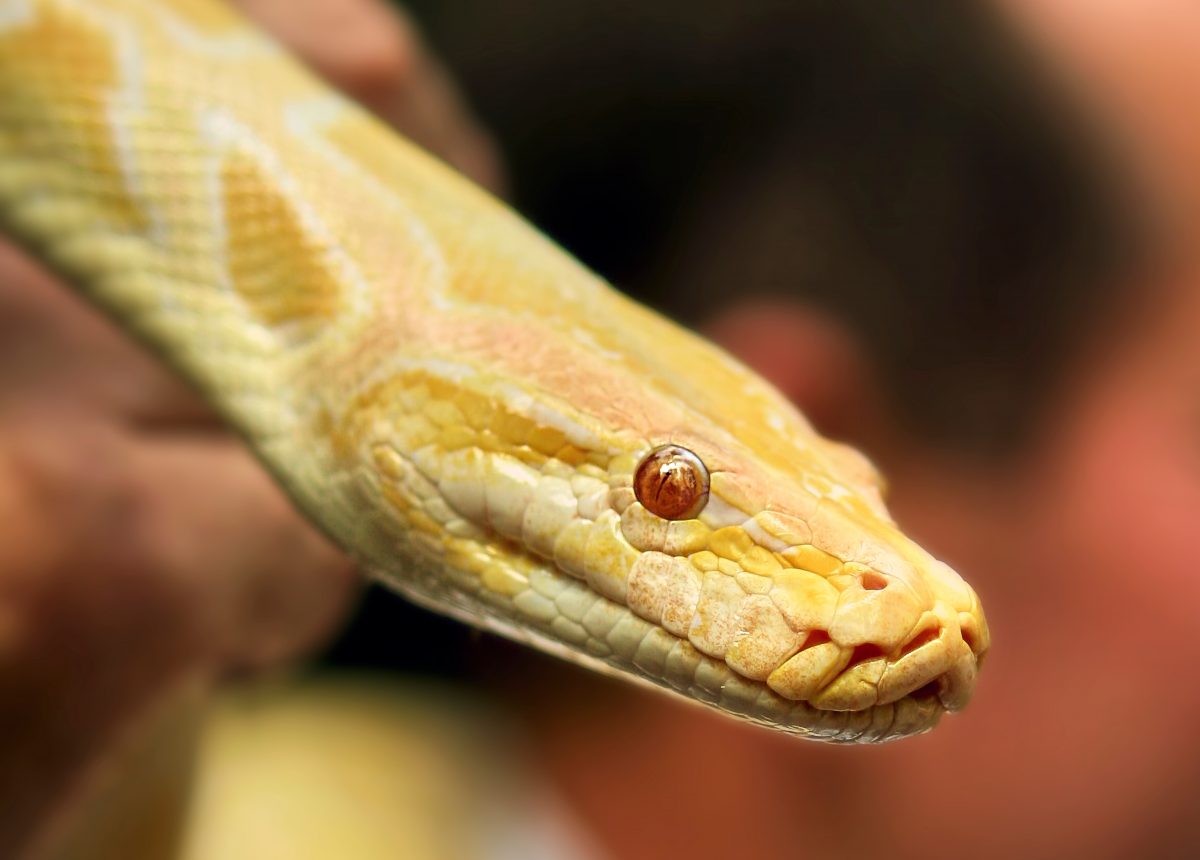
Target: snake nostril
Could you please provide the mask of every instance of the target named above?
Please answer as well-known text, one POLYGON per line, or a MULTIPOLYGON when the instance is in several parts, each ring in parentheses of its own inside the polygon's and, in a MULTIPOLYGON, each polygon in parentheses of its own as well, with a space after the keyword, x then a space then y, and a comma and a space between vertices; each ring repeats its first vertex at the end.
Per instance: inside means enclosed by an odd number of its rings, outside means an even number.
POLYGON ((886 588, 888 584, 886 577, 874 571, 866 571, 861 574, 860 579, 861 587, 865 590, 882 590, 886 588))

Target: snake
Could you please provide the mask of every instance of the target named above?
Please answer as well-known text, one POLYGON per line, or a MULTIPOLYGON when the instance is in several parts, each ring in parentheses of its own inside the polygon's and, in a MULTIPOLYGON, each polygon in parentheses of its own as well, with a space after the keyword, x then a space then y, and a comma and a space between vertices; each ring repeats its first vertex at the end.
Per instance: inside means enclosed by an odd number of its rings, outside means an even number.
POLYGON ((821 436, 781 393, 721 349, 616 291, 494 198, 339 94, 236 12, 215 0, 0 0, 0 228, 186 377, 245 440, 296 505, 377 580, 423 606, 603 673, 638 681, 748 721, 819 741, 876 743, 924 732, 970 699, 991 636, 977 594, 956 572, 905 535, 887 511, 882 478, 862 453, 821 436))

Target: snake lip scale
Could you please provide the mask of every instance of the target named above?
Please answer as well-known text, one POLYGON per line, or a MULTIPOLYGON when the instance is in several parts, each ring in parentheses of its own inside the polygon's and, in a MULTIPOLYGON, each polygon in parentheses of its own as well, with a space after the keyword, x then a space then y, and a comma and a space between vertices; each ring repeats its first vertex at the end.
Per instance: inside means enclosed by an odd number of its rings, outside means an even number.
POLYGON ((874 469, 859 453, 821 437, 777 391, 722 351, 615 292, 503 206, 330 89, 230 9, 212 0, 0 0, 0 226, 189 378, 244 437, 300 508, 380 580, 423 605, 598 670, 647 683, 758 723, 823 741, 881 741, 919 733, 967 703, 990 639, 979 599, 957 574, 905 536, 888 514, 874 469))

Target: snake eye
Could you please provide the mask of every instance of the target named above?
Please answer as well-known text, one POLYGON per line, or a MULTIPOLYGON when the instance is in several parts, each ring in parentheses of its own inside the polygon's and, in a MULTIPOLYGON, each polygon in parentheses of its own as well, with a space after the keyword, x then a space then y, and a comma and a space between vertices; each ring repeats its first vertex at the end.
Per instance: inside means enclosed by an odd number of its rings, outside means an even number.
POLYGON ((637 500, 651 513, 668 520, 690 519, 698 515, 707 502, 709 493, 709 477, 708 470, 698 456, 688 449, 673 445, 664 445, 651 450, 638 466, 634 474, 633 485, 637 500))

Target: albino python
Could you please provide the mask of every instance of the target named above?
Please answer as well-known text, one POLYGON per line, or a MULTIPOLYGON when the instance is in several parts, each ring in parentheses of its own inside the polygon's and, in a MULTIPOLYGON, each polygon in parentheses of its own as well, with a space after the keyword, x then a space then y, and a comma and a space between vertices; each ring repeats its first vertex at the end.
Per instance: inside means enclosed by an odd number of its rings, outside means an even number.
POLYGON ((977 597, 957 574, 906 538, 888 517, 874 470, 858 453, 821 438, 775 390, 718 349, 619 295, 490 197, 332 91, 232 11, 209 0, 0 0, 0 225, 184 373, 244 436, 302 510, 384 582, 420 604, 596 669, 643 680, 745 718, 812 738, 876 742, 920 732, 968 701, 990 636, 977 597))

